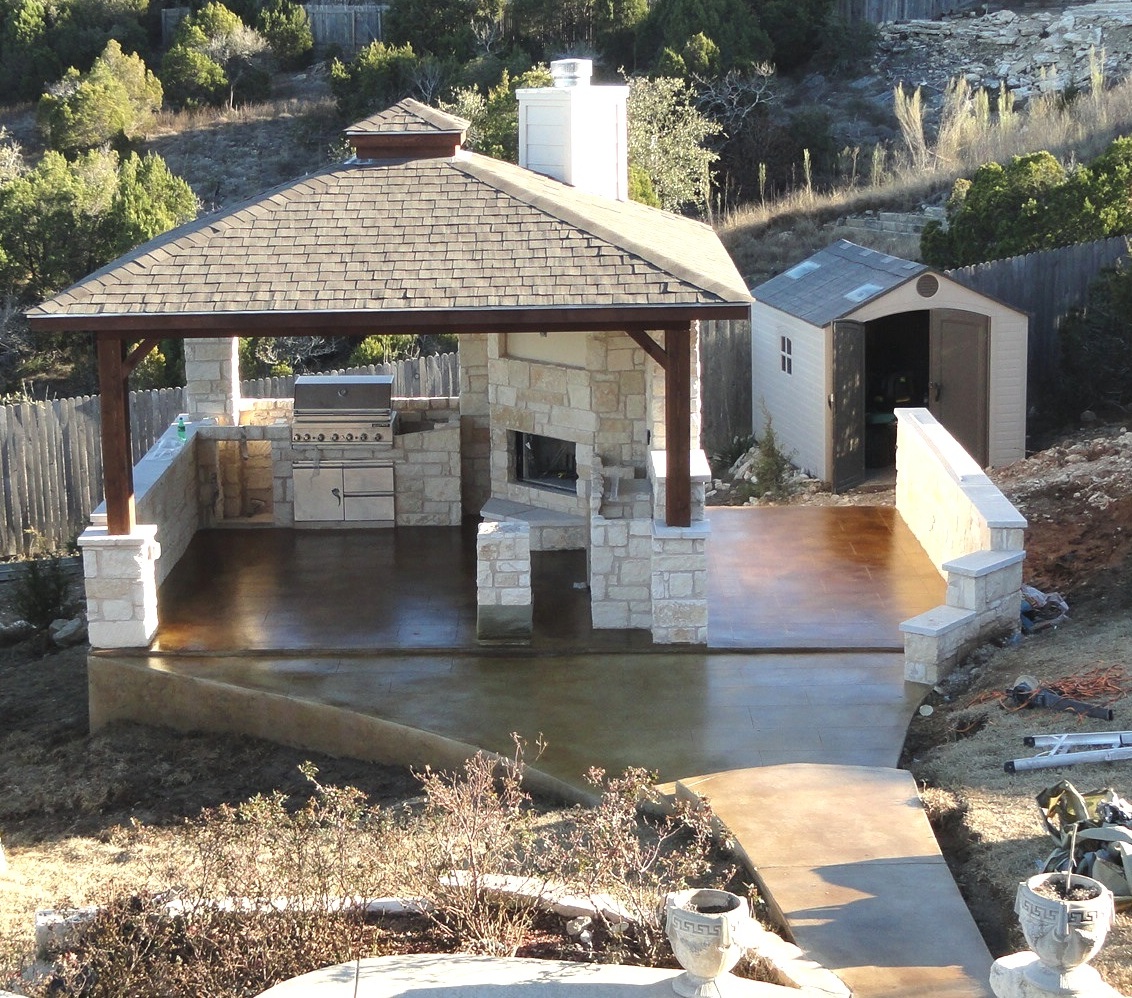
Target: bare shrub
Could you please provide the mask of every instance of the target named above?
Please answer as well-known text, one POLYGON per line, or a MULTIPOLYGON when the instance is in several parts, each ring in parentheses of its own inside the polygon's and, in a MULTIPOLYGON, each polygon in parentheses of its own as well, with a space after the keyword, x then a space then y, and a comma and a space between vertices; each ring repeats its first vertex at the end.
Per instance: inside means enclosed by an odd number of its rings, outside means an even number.
MULTIPOLYGON (((217 998, 253 993, 316 968, 389 952, 454 951, 513 956, 535 931, 555 926, 532 901, 550 890, 589 898, 598 910, 592 935, 602 940, 602 960, 669 964, 661 906, 666 891, 718 884, 732 876, 730 867, 705 878, 711 864, 710 811, 682 808, 670 818, 643 818, 637 808, 651 793, 649 774, 635 768, 614 779, 595 769, 589 779, 601 797, 596 806, 573 808, 546 818, 533 807, 523 787, 523 744, 517 740, 514 756, 506 759, 479 753, 453 773, 420 772, 424 800, 395 813, 374 807, 358 789, 322 786, 311 764, 300 767, 316 792, 298 807, 279 792, 206 811, 176 836, 135 823, 114 833, 115 846, 158 858, 131 883, 117 882, 96 899, 101 909, 66 952, 57 955, 51 973, 24 988, 30 996, 217 998), (392 896, 409 901, 408 918, 382 919, 369 914, 372 899, 392 896)), ((559 921, 563 954, 572 948, 559 921)))
POLYGON ((533 924, 537 909, 514 896, 500 891, 500 877, 515 878, 529 892, 539 894, 547 881, 539 872, 531 849, 534 813, 523 787, 523 744, 516 739, 513 759, 503 760, 478 752, 459 771, 451 774, 427 769, 418 774, 427 800, 423 814, 406 843, 411 851, 404 868, 403 893, 422 894, 430 901, 425 914, 459 950, 498 956, 513 956, 533 924))
MULTIPOLYGON (((588 897, 602 913, 596 917, 610 940, 608 949, 619 961, 658 965, 672 956, 664 933, 664 895, 693 885, 702 887, 713 865, 708 861, 713 850, 712 815, 706 804, 696 809, 678 799, 672 804, 673 812, 662 817, 646 817, 640 812, 641 802, 654 798, 653 776, 643 769, 631 767, 619 776, 610 777, 602 769, 592 768, 586 779, 600 794, 594 807, 576 809, 552 852, 557 854, 560 874, 573 888, 588 897), (614 898, 628 918, 622 922, 608 905, 607 898, 614 898)), ((709 881, 717 886, 735 871, 729 870, 709 881)))

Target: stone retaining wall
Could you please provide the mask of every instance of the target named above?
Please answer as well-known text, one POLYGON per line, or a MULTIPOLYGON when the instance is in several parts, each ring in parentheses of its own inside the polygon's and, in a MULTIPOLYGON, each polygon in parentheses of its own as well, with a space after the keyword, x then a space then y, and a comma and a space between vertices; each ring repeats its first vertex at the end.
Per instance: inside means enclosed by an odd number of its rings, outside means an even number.
POLYGON ((1025 520, 935 418, 926 409, 898 409, 896 508, 948 584, 944 604, 900 624, 905 637, 905 678, 910 681, 934 684, 982 641, 1017 628, 1019 619, 1025 520))

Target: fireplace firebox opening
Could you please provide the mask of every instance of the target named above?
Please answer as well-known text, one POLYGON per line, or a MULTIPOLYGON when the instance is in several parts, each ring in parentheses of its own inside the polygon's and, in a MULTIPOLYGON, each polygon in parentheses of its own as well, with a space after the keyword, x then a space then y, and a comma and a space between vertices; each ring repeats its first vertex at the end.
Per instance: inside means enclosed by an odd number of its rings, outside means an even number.
POLYGON ((577 445, 573 442, 517 431, 512 433, 514 448, 514 479, 529 486, 573 494, 576 492, 577 471, 575 454, 577 445))

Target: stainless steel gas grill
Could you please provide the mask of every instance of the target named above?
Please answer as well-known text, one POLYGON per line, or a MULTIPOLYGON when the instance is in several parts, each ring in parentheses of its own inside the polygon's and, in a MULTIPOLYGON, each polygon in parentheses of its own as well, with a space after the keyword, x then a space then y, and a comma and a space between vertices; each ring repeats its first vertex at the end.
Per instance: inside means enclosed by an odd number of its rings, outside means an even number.
POLYGON ((343 376, 301 376, 296 379, 292 440, 297 443, 364 444, 392 447, 396 415, 392 407, 392 389, 393 379, 391 375, 343 376))
POLYGON ((392 376, 341 376, 302 376, 296 379, 292 437, 295 522, 304 526, 392 526, 395 520, 394 473, 392 454, 397 415, 392 407, 392 376))

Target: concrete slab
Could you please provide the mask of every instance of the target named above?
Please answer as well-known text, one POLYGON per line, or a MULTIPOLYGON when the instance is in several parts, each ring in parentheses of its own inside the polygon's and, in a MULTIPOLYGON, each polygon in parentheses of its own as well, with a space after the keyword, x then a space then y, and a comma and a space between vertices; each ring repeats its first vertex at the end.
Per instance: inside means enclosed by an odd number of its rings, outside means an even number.
POLYGON ((888 998, 922 995, 974 998, 989 996, 990 956, 941 855, 910 774, 902 770, 841 766, 795 764, 715 774, 679 782, 678 788, 709 799, 718 817, 729 827, 803 952, 838 975, 857 994, 888 998))
POLYGON ((309 655, 92 655, 89 668, 92 724, 97 727, 116 719, 162 722, 183 729, 245 732, 307 748, 395 763, 424 764, 429 745, 442 743, 509 753, 513 731, 534 744, 541 736, 548 748, 532 765, 555 779, 584 790, 583 774, 595 764, 613 773, 637 765, 665 780, 756 765, 808 761, 894 766, 921 691, 903 684, 903 657, 897 654, 747 655, 651 652, 530 658, 511 654, 366 656, 340 654, 320 660, 309 655), (342 732, 368 732, 352 750, 342 732))
MULTIPOLYGON (((260 994, 259 998, 388 998, 411 994, 420 998, 526 998, 564 998, 584 992, 587 998, 672 998, 672 981, 680 971, 623 966, 451 955, 420 955, 376 958, 325 968, 279 984, 260 994)), ((822 998, 822 992, 730 978, 719 998, 822 998)))

